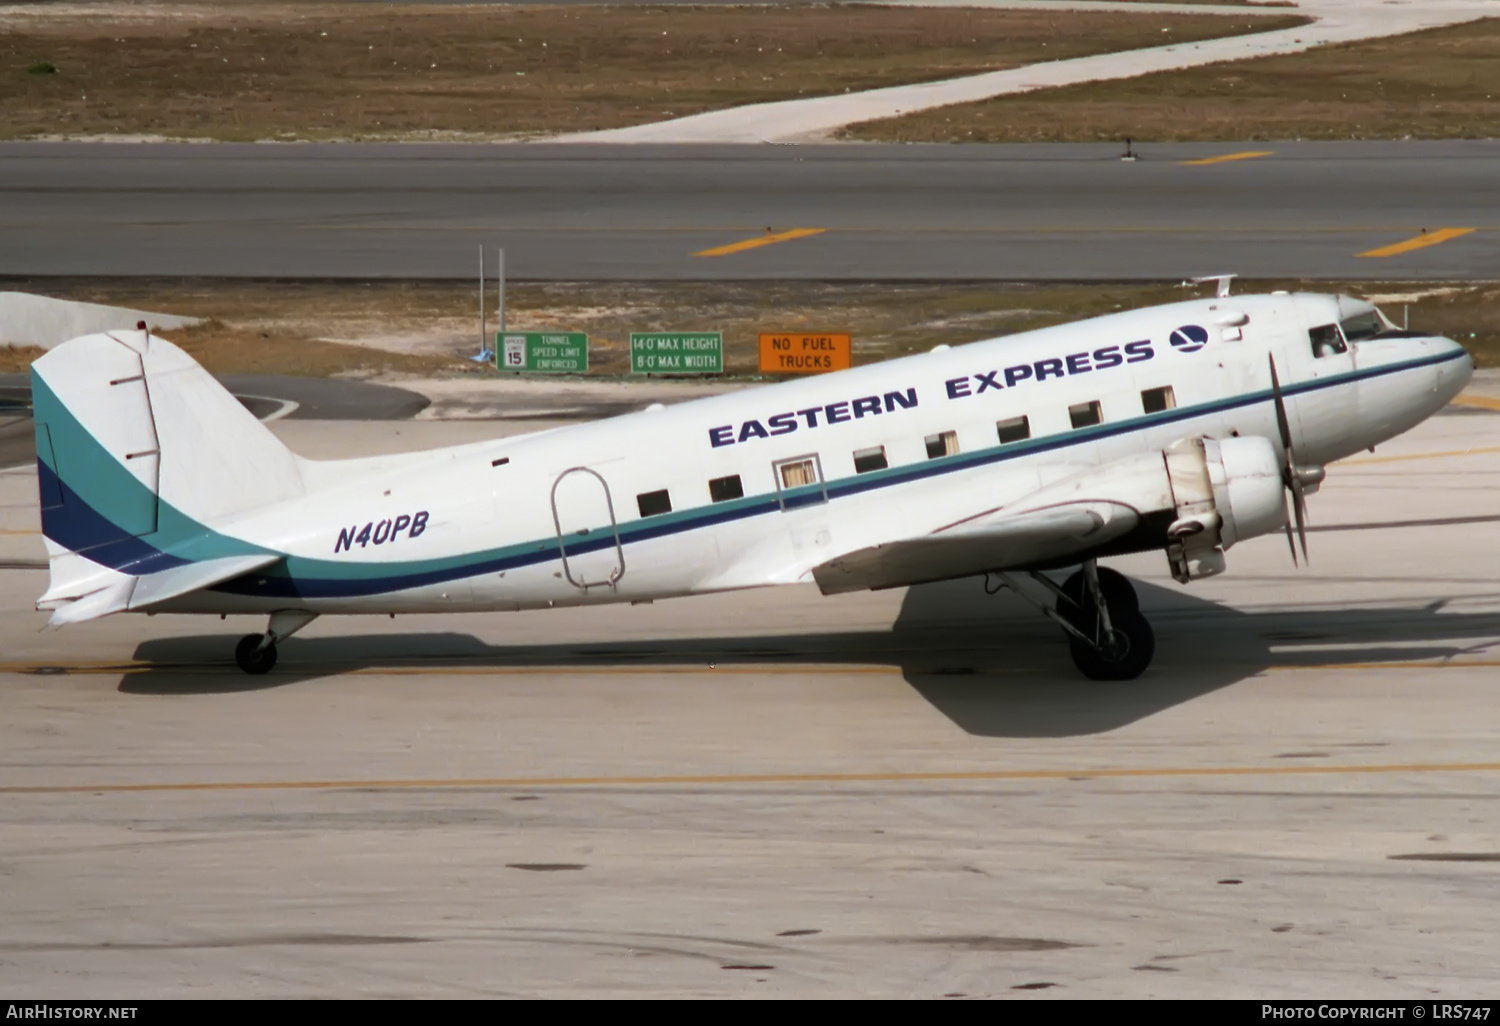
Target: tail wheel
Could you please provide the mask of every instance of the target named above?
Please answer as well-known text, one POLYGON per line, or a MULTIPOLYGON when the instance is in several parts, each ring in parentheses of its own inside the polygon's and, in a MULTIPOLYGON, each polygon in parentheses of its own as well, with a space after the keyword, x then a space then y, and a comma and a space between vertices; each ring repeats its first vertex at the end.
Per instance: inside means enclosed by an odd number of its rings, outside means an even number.
POLYGON ((238 643, 235 650, 235 662, 245 673, 257 675, 267 673, 273 668, 277 660, 277 650, 274 642, 261 647, 266 635, 260 634, 251 634, 243 637, 238 643))

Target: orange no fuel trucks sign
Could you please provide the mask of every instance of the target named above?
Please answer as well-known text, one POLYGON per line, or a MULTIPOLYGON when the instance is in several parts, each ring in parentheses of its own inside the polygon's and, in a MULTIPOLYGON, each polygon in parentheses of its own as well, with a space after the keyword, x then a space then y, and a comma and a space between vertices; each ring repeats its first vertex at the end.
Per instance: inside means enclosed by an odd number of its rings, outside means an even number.
POLYGON ((851 368, 851 334, 775 333, 759 334, 759 368, 762 373, 789 374, 814 374, 851 368))

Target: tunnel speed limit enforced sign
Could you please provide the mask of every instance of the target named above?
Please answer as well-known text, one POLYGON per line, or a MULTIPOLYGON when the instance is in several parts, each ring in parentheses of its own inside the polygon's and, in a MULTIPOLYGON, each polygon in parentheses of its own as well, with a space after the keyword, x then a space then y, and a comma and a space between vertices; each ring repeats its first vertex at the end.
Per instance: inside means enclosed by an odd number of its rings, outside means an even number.
POLYGON ((787 374, 815 374, 851 368, 852 335, 835 333, 761 333, 759 337, 759 368, 762 373, 787 374))
POLYGON ((697 333, 632 333, 630 337, 631 369, 633 373, 656 374, 677 374, 722 373, 724 368, 722 332, 701 332, 697 333))
POLYGON ((498 369, 505 371, 540 373, 586 373, 588 369, 588 341, 586 333, 572 332, 530 332, 526 333, 507 333, 497 336, 496 355, 498 369))

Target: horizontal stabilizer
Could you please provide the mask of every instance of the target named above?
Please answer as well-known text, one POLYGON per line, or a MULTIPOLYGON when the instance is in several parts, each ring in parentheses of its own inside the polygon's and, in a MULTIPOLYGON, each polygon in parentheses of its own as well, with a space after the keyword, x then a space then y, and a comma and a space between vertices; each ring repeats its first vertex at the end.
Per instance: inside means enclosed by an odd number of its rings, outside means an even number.
POLYGON ((1106 501, 1090 501, 1008 515, 996 514, 927 535, 864 548, 830 560, 811 571, 823 594, 893 587, 949 579, 1046 562, 1088 551, 1129 532, 1140 519, 1131 507, 1106 501))
POLYGON ((117 612, 142 609, 234 578, 268 566, 285 558, 277 553, 204 560, 137 577, 121 575, 103 587, 77 598, 58 600, 48 625, 55 626, 95 619, 117 612))

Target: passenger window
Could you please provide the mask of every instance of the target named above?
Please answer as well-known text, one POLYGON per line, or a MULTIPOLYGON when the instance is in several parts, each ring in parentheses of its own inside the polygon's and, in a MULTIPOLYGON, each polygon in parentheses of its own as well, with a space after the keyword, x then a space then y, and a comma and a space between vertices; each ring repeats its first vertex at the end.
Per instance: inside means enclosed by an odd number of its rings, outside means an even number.
POLYGON ((1339 332, 1337 325, 1332 324, 1309 329, 1309 337, 1313 355, 1317 358, 1321 358, 1346 352, 1347 346, 1339 332))
POLYGON ((854 451, 853 455, 854 467, 857 474, 861 474, 886 469, 888 465, 886 454, 883 445, 871 448, 854 451))
POLYGON ((1085 403, 1069 406, 1069 411, 1072 428, 1077 429, 1102 423, 1102 410, 1099 400, 1085 403))
POLYGON ((711 501, 716 503, 742 498, 744 493, 740 475, 733 475, 708 481, 711 501))
POLYGON ((953 430, 925 437, 925 441, 927 456, 930 459, 956 454, 959 450, 956 434, 953 430))
POLYGON ((780 483, 783 488, 792 488, 817 483, 819 478, 816 457, 804 457, 778 463, 777 467, 780 483))
POLYGON ((1025 440, 1030 437, 1029 420, 1026 415, 1001 421, 997 423, 998 440, 1003 444, 1025 440))
POLYGON ((772 464, 778 486, 778 499, 783 510, 807 504, 827 501, 826 489, 820 489, 821 494, 799 496, 789 500, 785 493, 790 490, 810 485, 819 485, 823 483, 819 458, 815 454, 785 460, 772 464))
POLYGON ((668 490, 664 489, 637 495, 637 499, 640 516, 644 518, 671 512, 671 504, 668 490))
POLYGON ((1144 390, 1141 394, 1143 411, 1148 414, 1160 412, 1176 407, 1174 391, 1172 386, 1144 390))

